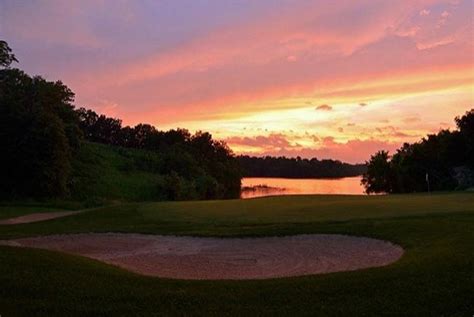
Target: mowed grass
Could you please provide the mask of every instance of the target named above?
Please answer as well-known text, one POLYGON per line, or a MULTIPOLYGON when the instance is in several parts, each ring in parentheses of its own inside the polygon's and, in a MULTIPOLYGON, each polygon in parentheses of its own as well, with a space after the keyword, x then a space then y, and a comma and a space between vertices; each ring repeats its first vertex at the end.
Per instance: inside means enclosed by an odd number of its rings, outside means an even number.
POLYGON ((0 227, 0 239, 47 234, 77 232, 133 232, 209 236, 228 236, 282 235, 305 233, 338 233, 381 238, 400 244, 407 251, 401 260, 387 267, 321 275, 259 281, 180 281, 141 276, 89 259, 47 251, 6 247, 0 247, 0 312, 2 316, 18 315, 74 316, 211 315, 322 315, 379 316, 383 315, 440 316, 471 316, 474 311, 474 193, 444 193, 429 195, 403 195, 364 197, 352 196, 296 196, 264 198, 244 201, 222 201, 167 203, 138 203, 99 208, 79 215, 39 223, 0 227))

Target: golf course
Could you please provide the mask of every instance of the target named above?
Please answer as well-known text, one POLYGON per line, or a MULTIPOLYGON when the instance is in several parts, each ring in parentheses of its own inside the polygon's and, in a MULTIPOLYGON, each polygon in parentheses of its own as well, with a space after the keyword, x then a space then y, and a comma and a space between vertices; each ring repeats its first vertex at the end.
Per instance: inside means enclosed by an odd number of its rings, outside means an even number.
MULTIPOLYGON (((85 233, 126 233, 173 236, 215 237, 224 239, 287 236, 306 234, 338 234, 384 240, 402 246, 404 255, 397 261, 386 266, 352 271, 259 280, 192 280, 166 279, 142 275, 89 258, 52 251, 20 247, 0 246, 0 307, 2 316, 70 316, 197 315, 290 315, 399 315, 422 316, 470 316, 474 310, 473 294, 474 290, 474 252, 474 194, 469 192, 367 196, 317 195, 268 197, 244 200, 128 203, 86 209, 81 213, 50 220, 12 225, 0 225, 0 237, 2 241, 22 238, 85 233)), ((22 204, 5 204, 0 207, 0 220, 35 213, 68 211, 79 207, 69 204, 53 203, 47 204, 26 203, 22 204)))
POLYGON ((287 316, 357 316, 474 317, 474 0, 407 1, 247 0, 100 1, 56 0, 27 1, 0 0, 0 317, 287 316))

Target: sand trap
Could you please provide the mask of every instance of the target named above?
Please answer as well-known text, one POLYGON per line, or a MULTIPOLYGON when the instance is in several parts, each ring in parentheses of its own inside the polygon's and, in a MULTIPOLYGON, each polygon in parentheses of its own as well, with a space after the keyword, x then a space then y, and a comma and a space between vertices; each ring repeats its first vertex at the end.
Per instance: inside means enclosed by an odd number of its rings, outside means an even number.
POLYGON ((52 219, 59 218, 76 214, 81 212, 83 211, 66 211, 65 212, 61 212, 39 213, 35 213, 8 219, 0 220, 0 225, 9 225, 29 223, 43 221, 52 219))
POLYGON ((364 268, 384 266, 394 262, 402 256, 404 249, 391 243, 375 239, 336 235, 303 235, 284 237, 244 238, 204 238, 106 233, 104 234, 82 234, 60 235, 20 239, 0 242, 5 245, 41 248, 85 256, 118 266, 140 274, 169 278, 188 279, 260 279, 307 275, 343 271, 350 271, 364 268))

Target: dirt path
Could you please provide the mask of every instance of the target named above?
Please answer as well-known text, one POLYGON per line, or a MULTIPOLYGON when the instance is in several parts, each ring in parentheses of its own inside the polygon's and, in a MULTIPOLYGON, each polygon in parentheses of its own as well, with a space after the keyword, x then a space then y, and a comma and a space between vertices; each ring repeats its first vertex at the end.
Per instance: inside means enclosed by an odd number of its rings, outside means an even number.
POLYGON ((364 268, 384 266, 397 261, 404 252, 402 248, 389 242, 374 239, 339 235, 302 235, 286 237, 244 238, 205 238, 106 233, 107 234, 81 234, 46 236, 5 241, 0 241, 4 245, 39 248, 64 252, 88 257, 119 266, 140 274, 170 278, 189 279, 259 279, 317 274, 342 271, 350 271, 364 268))
POLYGON ((29 223, 36 222, 53 219, 73 215, 79 213, 83 211, 66 211, 64 212, 58 212, 42 213, 38 213, 30 214, 12 218, 0 220, 0 225, 9 225, 29 223))

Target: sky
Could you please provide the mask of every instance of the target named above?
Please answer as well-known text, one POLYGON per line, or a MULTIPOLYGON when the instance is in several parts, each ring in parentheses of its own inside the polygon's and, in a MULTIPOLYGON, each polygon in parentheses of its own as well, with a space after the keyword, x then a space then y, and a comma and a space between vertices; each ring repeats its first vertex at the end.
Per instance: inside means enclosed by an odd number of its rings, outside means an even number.
POLYGON ((474 0, 346 0, 332 1, 310 0, 41 0, 0 0, 0 37, 9 43, 20 61, 19 67, 31 74, 38 74, 50 80, 61 80, 76 93, 76 104, 110 116, 121 118, 126 125, 149 123, 162 130, 180 127, 211 132, 215 138, 226 141, 236 154, 297 156, 337 159, 353 163, 366 161, 375 152, 382 149, 393 151, 405 142, 413 142, 428 134, 455 127, 453 119, 474 107, 474 0))

